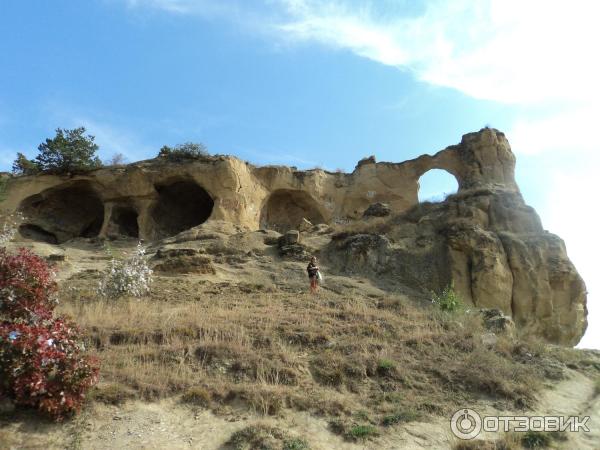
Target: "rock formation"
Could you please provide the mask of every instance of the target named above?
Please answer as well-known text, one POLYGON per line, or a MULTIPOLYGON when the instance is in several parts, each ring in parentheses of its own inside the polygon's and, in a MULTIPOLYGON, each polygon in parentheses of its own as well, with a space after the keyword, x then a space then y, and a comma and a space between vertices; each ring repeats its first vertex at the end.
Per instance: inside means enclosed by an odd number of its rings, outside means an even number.
POLYGON ((302 171, 282 166, 257 167, 231 156, 216 156, 185 163, 168 163, 155 159, 122 166, 99 169, 84 175, 67 176, 45 175, 12 177, 9 181, 7 198, 0 204, 0 209, 21 210, 27 219, 20 229, 22 237, 58 244, 76 237, 107 237, 123 235, 152 241, 179 233, 208 221, 225 221, 247 230, 269 229, 284 233, 307 225, 364 223, 366 231, 337 234, 322 252, 331 264, 347 272, 360 272, 382 281, 423 293, 441 289, 451 283, 466 302, 480 308, 495 308, 512 317, 519 332, 542 337, 548 341, 569 345, 577 343, 586 328, 586 296, 585 285, 568 258, 562 239, 544 230, 535 211, 524 203, 514 178, 515 158, 503 133, 488 128, 465 135, 460 143, 436 153, 400 163, 376 162, 374 157, 362 159, 352 173, 333 173, 318 169, 302 171), (459 191, 440 204, 418 204, 418 179, 433 168, 446 170, 457 178, 459 191))

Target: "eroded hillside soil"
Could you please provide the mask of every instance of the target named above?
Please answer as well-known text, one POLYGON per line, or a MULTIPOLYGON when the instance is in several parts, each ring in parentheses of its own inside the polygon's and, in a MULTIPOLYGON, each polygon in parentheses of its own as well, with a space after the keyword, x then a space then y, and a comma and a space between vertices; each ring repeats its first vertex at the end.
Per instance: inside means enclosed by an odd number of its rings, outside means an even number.
MULTIPOLYGON (((600 449, 600 400, 597 380, 600 375, 600 358, 596 352, 572 350, 519 340, 509 333, 490 334, 476 310, 442 314, 425 296, 366 278, 341 272, 338 267, 322 264, 326 281, 317 297, 308 294, 303 253, 282 257, 271 232, 245 232, 223 229, 167 240, 149 247, 156 275, 152 293, 144 298, 101 299, 95 289, 110 257, 100 241, 80 239, 59 246, 28 243, 35 251, 55 262, 60 286, 60 313, 72 316, 87 332, 89 349, 101 359, 101 383, 92 391, 82 414, 62 424, 49 423, 27 411, 6 412, 0 418, 0 448, 164 449, 195 448, 375 449, 450 448, 458 442, 450 433, 449 420, 455 410, 466 406, 485 414, 590 414, 590 433, 571 434, 552 444, 558 448, 600 449)), ((304 251, 319 252, 331 239, 325 234, 306 235, 304 251)), ((136 246, 132 239, 111 242, 111 255, 125 255, 136 246)))

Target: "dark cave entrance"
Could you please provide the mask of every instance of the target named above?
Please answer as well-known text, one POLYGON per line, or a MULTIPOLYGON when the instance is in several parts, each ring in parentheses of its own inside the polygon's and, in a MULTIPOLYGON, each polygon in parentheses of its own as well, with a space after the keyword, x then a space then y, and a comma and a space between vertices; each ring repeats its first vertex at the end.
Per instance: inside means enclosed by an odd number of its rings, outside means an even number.
POLYGON ((116 206, 112 208, 111 219, 111 223, 115 225, 116 231, 119 235, 135 238, 139 238, 138 213, 134 208, 129 206, 116 206))
POLYGON ((307 193, 303 191, 282 189, 274 192, 270 195, 262 211, 260 221, 261 227, 275 230, 282 233, 292 229, 297 229, 301 223, 303 218, 305 218, 314 224, 324 223, 325 221, 323 216, 320 212, 316 201, 307 193))
POLYGON ((25 223, 21 225, 20 231, 23 236, 32 239, 52 243, 61 243, 77 237, 97 237, 100 231, 104 220, 104 206, 99 196, 88 181, 78 181, 67 185, 49 189, 28 198, 23 201, 20 208, 25 218, 25 223))
POLYGON ((33 224, 22 224, 19 228, 19 232, 24 238, 56 245, 59 243, 57 237, 53 233, 49 232, 38 226, 33 224))
POLYGON ((171 236, 203 223, 211 216, 214 205, 214 201, 205 189, 193 181, 177 181, 154 186, 159 195, 158 200, 153 208, 151 212, 151 216, 156 226, 157 233, 161 236, 171 236))

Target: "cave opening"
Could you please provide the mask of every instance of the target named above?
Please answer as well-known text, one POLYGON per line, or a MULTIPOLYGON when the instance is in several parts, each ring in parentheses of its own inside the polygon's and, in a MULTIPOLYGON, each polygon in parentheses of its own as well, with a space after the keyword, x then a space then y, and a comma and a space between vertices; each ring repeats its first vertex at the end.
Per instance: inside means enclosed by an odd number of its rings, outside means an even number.
POLYGON ((111 216, 111 223, 115 225, 116 231, 119 235, 135 238, 139 238, 138 213, 132 206, 115 206, 112 211, 111 216))
POLYGON ((38 226, 33 224, 23 224, 19 226, 19 232, 24 238, 56 245, 58 242, 57 236, 50 232, 49 232, 38 226))
POLYGON ((20 209, 26 220, 20 227, 21 234, 25 237, 46 242, 59 244, 77 237, 96 237, 100 232, 104 218, 104 204, 90 182, 78 181, 65 185, 48 189, 26 199, 21 204, 20 209))
POLYGON ((171 236, 203 223, 209 218, 212 213, 214 205, 213 199, 205 189, 193 181, 185 180, 180 180, 154 186, 158 194, 158 199, 151 211, 151 216, 156 226, 156 231, 159 236, 171 236))
POLYGON ((317 203, 306 191, 282 189, 274 192, 268 198, 262 211, 260 221, 261 227, 275 230, 281 233, 298 228, 304 218, 308 220, 313 224, 325 223, 323 216, 319 210, 317 203))

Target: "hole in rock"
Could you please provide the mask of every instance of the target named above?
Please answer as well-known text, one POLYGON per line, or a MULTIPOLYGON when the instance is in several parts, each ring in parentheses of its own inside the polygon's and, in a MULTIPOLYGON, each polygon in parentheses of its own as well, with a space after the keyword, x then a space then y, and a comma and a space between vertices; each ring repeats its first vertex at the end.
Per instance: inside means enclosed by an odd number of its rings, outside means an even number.
POLYGON ((175 181, 168 184, 164 184, 155 186, 159 196, 157 201, 151 212, 151 216, 157 228, 157 233, 162 236, 171 236, 203 223, 210 217, 214 206, 214 201, 205 189, 193 181, 175 181))
POLYGON ((325 223, 323 216, 318 209, 317 203, 307 192, 296 190, 287 190, 283 189, 276 191, 270 195, 262 210, 260 223, 262 228, 272 229, 277 231, 283 233, 291 229, 297 229, 304 217, 313 224, 325 223))
POLYGON ((138 214, 134 208, 127 206, 115 206, 112 211, 111 216, 111 221, 116 227, 117 232, 119 235, 137 238, 139 237, 138 214))
POLYGON ((443 202, 448 195, 456 193, 458 189, 458 182, 455 176, 444 170, 440 169, 431 169, 423 174, 419 179, 418 202, 443 202))
POLYGON ((36 241, 45 242, 51 244, 58 244, 58 240, 56 236, 51 233, 46 231, 40 227, 32 224, 22 224, 19 228, 19 232, 23 238, 31 239, 36 241))
POLYGON ((98 235, 102 227, 104 216, 104 206, 99 196, 88 181, 78 181, 46 190, 23 201, 20 208, 25 217, 25 222, 20 228, 21 233, 27 237, 46 242, 61 243, 77 237, 94 237, 98 235))

